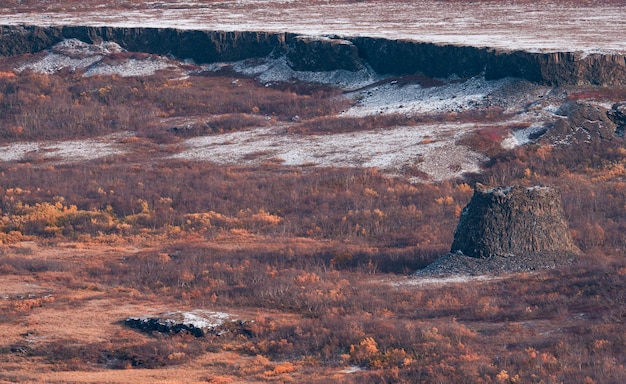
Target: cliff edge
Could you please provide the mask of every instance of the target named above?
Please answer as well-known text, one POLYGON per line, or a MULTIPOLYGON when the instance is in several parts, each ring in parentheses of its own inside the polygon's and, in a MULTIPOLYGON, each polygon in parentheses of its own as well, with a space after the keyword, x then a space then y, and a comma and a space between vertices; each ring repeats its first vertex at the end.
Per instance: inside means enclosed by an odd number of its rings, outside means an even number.
POLYGON ((6 25, 0 27, 0 56, 9 56, 40 51, 49 48, 65 39, 77 39, 90 44, 105 41, 115 42, 126 50, 173 56, 179 59, 191 59, 198 63, 229 62, 261 57, 286 55, 293 70, 318 72, 338 70, 357 71, 367 67, 380 74, 399 76, 417 74, 438 78, 457 76, 462 78, 483 75, 489 80, 510 77, 519 78, 545 85, 588 85, 617 86, 626 84, 626 56, 610 53, 551 52, 547 53, 421 42, 408 40, 393 40, 382 38, 337 36, 306 36, 289 33, 243 31, 238 32, 196 30, 181 30, 169 28, 137 28, 115 27, 6 25))

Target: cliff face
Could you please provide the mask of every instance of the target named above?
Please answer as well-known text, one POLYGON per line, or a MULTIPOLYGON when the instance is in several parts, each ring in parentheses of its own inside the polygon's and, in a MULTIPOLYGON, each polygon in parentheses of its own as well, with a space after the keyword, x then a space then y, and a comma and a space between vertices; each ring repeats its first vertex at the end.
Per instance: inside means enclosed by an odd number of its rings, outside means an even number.
POLYGON ((499 257, 517 257, 521 255, 548 252, 577 253, 578 251, 574 244, 564 217, 559 194, 553 189, 542 187, 523 188, 518 186, 508 187, 486 188, 478 185, 471 200, 462 213, 456 230, 451 252, 461 252, 467 256, 478 258, 499 257))
POLYGON ((48 27, 26 26, 1 26, 0 31, 0 55, 12 55, 35 52, 48 48, 64 39, 75 38, 90 43, 106 40, 116 42, 127 50, 171 55, 183 59, 190 58, 199 63, 240 60, 274 54, 286 54, 293 68, 301 71, 358 70, 367 65, 382 74, 404 75, 418 73, 433 77, 447 77, 453 75, 468 77, 484 73, 488 79, 496 79, 510 76, 548 85, 560 85, 569 84, 626 85, 626 59, 623 55, 595 54, 584 56, 574 53, 534 53, 518 51, 503 51, 465 46, 441 45, 411 41, 361 37, 325 37, 313 38, 284 33, 258 32, 235 32, 140 28, 87 27, 63 26, 48 27))
POLYGON ((351 41, 343 39, 336 38, 296 36, 292 37, 288 38, 288 51, 287 56, 290 67, 297 71, 326 71, 339 70, 358 71, 364 67, 363 62, 360 58, 358 48, 351 41))
POLYGON ((577 54, 568 52, 554 53, 540 55, 540 60, 541 78, 548 79, 550 84, 566 84, 581 85, 590 84, 607 86, 611 85, 626 84, 626 57, 622 55, 606 54, 593 54, 586 56, 581 56, 577 54))
POLYGON ((192 59, 200 63, 208 63, 222 61, 235 61, 250 58, 267 56, 275 50, 286 51, 285 34, 281 34, 261 32, 239 32, 203 31, 145 28, 78 27, 73 26, 55 27, 15 26, 2 26, 0 30, 0 55, 13 55, 37 52, 48 48, 64 39, 75 38, 88 43, 95 43, 103 41, 113 41, 129 51, 145 52, 164 55, 171 55, 183 59, 192 59))
POLYGON ((487 79, 497 79, 507 77, 516 77, 539 83, 550 85, 582 85, 586 84, 601 85, 626 85, 626 57, 621 55, 603 54, 593 54, 585 56, 572 52, 554 53, 535 53, 519 51, 498 51, 493 49, 464 46, 441 45, 400 40, 396 41, 372 38, 356 38, 352 40, 359 49, 360 57, 379 73, 408 74, 419 72, 432 77, 445 77, 455 74, 460 77, 474 76, 484 72, 487 79))
POLYGON ((460 77, 467 77, 476 75, 482 72, 485 68, 489 58, 494 54, 486 49, 447 45, 440 45, 402 40, 395 41, 377 38, 368 38, 363 37, 354 39, 354 44, 358 47, 360 55, 376 72, 380 73, 401 75, 406 74, 420 73, 433 77, 445 77, 455 74, 460 77))

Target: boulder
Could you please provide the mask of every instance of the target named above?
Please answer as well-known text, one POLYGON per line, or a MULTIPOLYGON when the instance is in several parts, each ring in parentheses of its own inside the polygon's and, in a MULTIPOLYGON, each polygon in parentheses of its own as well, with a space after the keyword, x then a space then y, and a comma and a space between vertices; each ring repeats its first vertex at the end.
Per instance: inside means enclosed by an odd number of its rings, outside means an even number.
POLYGON ((163 313, 156 316, 130 317, 124 320, 124 324, 129 327, 145 332, 150 333, 157 332, 167 334, 177 334, 182 332, 186 332, 198 337, 202 337, 210 333, 219 334, 221 328, 230 317, 229 314, 204 310, 194 310, 186 312, 179 311, 163 313))
POLYGON ((589 142, 595 140, 610 140, 616 136, 618 129, 615 121, 611 118, 611 114, 605 108, 598 106, 589 104, 574 102, 566 102, 557 110, 557 115, 562 116, 546 134, 543 138, 549 142, 589 142))

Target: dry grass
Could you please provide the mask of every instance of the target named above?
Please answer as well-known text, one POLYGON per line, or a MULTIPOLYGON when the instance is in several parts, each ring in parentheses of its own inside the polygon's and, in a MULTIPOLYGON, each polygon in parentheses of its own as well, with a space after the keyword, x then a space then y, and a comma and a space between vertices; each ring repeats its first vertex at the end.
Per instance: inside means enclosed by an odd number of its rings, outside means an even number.
MULTIPOLYGON (((493 155, 483 174, 464 180, 418 185, 386 177, 376 170, 291 168, 269 163, 262 167, 225 167, 197 162, 157 160, 159 153, 176 151, 176 133, 163 133, 137 116, 134 121, 142 135, 126 140, 135 152, 99 161, 54 165, 35 160, 0 164, 0 380, 10 382, 354 382, 362 383, 387 382, 625 382, 625 261, 624 249, 626 153, 621 139, 558 147, 537 144, 506 151, 496 147, 499 131, 480 129, 466 143, 493 155), (576 243, 585 251, 584 261, 572 267, 480 281, 414 284, 408 275, 448 250, 457 218, 472 192, 468 180, 495 184, 550 185, 560 189, 576 243), (199 308, 224 311, 249 322, 221 336, 148 335, 123 327, 123 318, 199 308)), ((221 123, 224 131, 239 129, 263 111, 279 121, 297 113, 306 119, 298 129, 319 134, 316 121, 333 122, 346 131, 398 124, 394 117, 346 120, 334 119, 333 91, 285 88, 269 89, 240 78, 241 90, 228 77, 192 78, 187 84, 157 76, 145 79, 83 78, 26 74, 0 76, 5 91, 19 84, 19 94, 3 99, 2 131, 6 141, 60 137, 90 137, 122 128, 100 125, 104 115, 145 106, 141 112, 177 121, 210 107, 214 124, 221 123), (99 130, 46 131, 45 119, 72 120, 82 104, 85 110, 102 109, 86 120, 99 130), (23 131, 6 128, 20 119, 27 122, 23 131), (38 126, 28 111, 41 111, 38 126)), ((466 121, 494 121, 501 110, 436 118, 466 121)), ((620 93, 605 90, 597 94, 585 90, 584 97, 611 99, 620 93)), ((191 135, 210 128, 198 124, 185 133, 191 135)))
POLYGON ((80 73, 70 74, 44 75, 24 72, 17 75, 7 71, 11 76, 0 76, 0 112, 0 138, 5 142, 29 140, 45 140, 99 136, 116 132, 137 131, 142 136, 161 142, 172 142, 178 136, 187 137, 195 135, 218 133, 244 129, 253 126, 262 126, 277 120, 290 121, 295 116, 306 119, 337 114, 349 101, 336 100, 338 92, 334 90, 319 90, 310 94, 305 88, 302 94, 292 92, 290 88, 282 89, 268 88, 248 79, 214 76, 193 76, 186 80, 171 80, 166 72, 145 78, 122 78, 115 76, 104 76, 82 77, 80 73))
MULTIPOLYGON (((7 258, 22 257, 22 248, 30 249, 34 258, 65 265, 66 274, 48 271, 38 272, 18 271, 2 274, 3 292, 10 292, 12 303, 30 293, 51 295, 54 299, 26 308, 2 307, 2 314, 11 318, 0 322, 2 380, 22 382, 114 382, 141 380, 165 382, 196 382, 210 379, 219 382, 261 382, 291 380, 299 382, 325 382, 329 380, 368 382, 383 380, 413 382, 455 381, 459 377, 498 383, 506 373, 523 381, 593 379, 602 382, 618 382, 625 376, 619 351, 624 348, 623 273, 626 267, 606 265, 599 268, 587 264, 567 270, 517 275, 508 279, 422 286, 410 284, 408 279, 379 274, 343 273, 306 266, 286 269, 266 266, 261 274, 236 275, 239 267, 254 261, 230 261, 227 268, 220 267, 219 252, 236 257, 240 251, 251 255, 291 248, 296 258, 311 247, 325 247, 322 243, 243 241, 234 238, 209 248, 202 242, 181 244, 173 249, 135 247, 96 244, 45 246, 30 244, 2 248, 7 258), (200 307, 225 310, 245 320, 255 320, 248 328, 249 336, 237 335, 202 338, 183 336, 149 336, 126 328, 119 322, 127 317, 200 307), (204 253, 213 267, 209 274, 227 286, 192 284, 186 287, 137 285, 135 278, 127 280, 119 270, 106 267, 127 259, 131 267, 137 255, 166 251, 180 259, 204 253), (214 286, 218 299, 211 303, 193 292, 214 286), (271 278, 271 287, 284 287, 287 296, 263 287, 262 279, 271 278), (368 369, 345 374, 345 367, 354 364, 368 369), (244 283, 255 288, 246 292, 244 283)), ((170 260, 172 270, 181 268, 170 260)))

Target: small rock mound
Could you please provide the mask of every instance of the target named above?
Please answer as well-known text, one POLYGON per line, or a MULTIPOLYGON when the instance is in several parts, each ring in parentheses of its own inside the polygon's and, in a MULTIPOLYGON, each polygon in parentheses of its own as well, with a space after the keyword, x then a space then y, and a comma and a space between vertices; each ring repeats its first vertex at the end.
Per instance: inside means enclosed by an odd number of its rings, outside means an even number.
POLYGON ((609 111, 602 107, 596 105, 574 102, 565 102, 556 113, 562 117, 556 121, 554 125, 542 138, 548 142, 553 143, 589 142, 595 140, 610 140, 619 134, 619 127, 615 121, 620 118, 620 112, 616 104, 615 109, 609 111))
POLYGON ((230 319, 230 315, 225 313, 202 310, 195 310, 187 312, 178 311, 165 313, 152 317, 147 316, 141 317, 130 317, 124 320, 124 324, 129 327, 148 333, 157 332, 167 334, 175 334, 185 332, 193 335, 197 337, 202 337, 210 333, 219 334, 221 328, 228 319, 230 319))
POLYGON ((61 55, 71 58, 86 58, 96 56, 104 56, 116 53, 120 53, 124 51, 120 45, 116 43, 106 41, 96 44, 89 44, 77 39, 67 39, 51 47, 49 51, 61 55))
POLYGON ((538 269, 553 268, 573 262, 580 251, 574 244, 562 209, 560 196, 555 190, 545 187, 532 187, 528 188, 519 186, 489 188, 477 183, 472 199, 462 212, 455 234, 450 254, 445 255, 423 270, 418 274, 463 274, 476 275, 488 273, 527 271, 538 269))
POLYGON ((577 254, 569 252, 549 252, 528 253, 511 257, 502 257, 496 256, 484 259, 467 256, 460 253, 449 253, 441 257, 425 268, 416 272, 416 276, 437 277, 444 277, 454 275, 481 276, 488 275, 495 275, 520 272, 530 272, 545 269, 554 269, 564 265, 568 265, 573 264, 576 260, 577 254))

